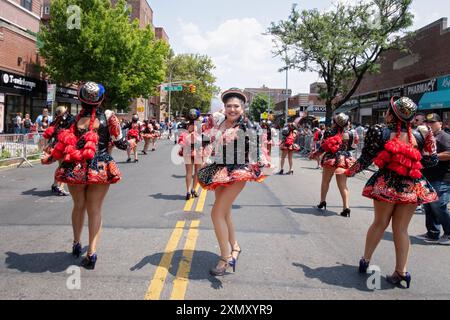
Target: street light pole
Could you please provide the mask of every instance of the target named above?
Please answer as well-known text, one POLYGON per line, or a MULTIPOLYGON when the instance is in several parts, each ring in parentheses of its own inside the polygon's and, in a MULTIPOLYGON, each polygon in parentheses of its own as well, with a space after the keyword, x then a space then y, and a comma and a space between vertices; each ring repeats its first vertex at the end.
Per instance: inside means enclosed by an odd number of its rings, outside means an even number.
POLYGON ((285 106, 285 122, 287 125, 288 121, 288 108, 289 96, 287 94, 288 90, 288 66, 286 66, 286 96, 287 96, 285 106))
MULTIPOLYGON (((169 90, 168 105, 169 123, 171 120, 171 90, 169 90)), ((169 87, 173 86, 172 85, 172 69, 170 70, 169 79, 169 87)))

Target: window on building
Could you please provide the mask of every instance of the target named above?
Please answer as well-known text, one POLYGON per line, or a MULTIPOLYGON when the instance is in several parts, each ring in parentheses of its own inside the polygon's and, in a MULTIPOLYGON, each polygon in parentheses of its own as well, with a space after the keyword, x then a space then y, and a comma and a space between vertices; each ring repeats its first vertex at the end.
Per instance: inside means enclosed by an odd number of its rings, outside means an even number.
POLYGON ((45 6, 44 9, 44 13, 45 15, 49 15, 50 13, 50 6, 45 6))
POLYGON ((30 11, 32 11, 32 0, 21 0, 21 6, 30 11))

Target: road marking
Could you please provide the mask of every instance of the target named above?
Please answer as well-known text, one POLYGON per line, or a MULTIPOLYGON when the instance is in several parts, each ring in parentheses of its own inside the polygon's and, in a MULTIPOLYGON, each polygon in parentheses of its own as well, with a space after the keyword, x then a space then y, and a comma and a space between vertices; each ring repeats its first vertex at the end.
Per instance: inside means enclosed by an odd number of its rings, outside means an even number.
POLYGON ((146 300, 159 300, 170 266, 173 256, 183 232, 185 224, 185 221, 178 221, 166 247, 162 258, 159 265, 156 270, 155 274, 149 286, 146 294, 144 298, 146 300))
MULTIPOLYGON (((193 205, 195 200, 194 196, 193 198, 190 199, 186 201, 185 208, 184 206, 184 211, 187 212, 191 211, 193 205)), ((200 187, 200 186, 198 183, 195 189, 195 190, 198 194, 198 191, 200 187)))
POLYGON ((202 189, 195 211, 198 212, 203 212, 205 202, 207 193, 207 191, 206 189, 202 189))
POLYGON ((176 277, 173 282, 173 286, 171 295, 169 300, 184 300, 186 292, 189 281, 188 278, 195 249, 196 243, 199 233, 198 228, 200 224, 200 220, 195 220, 191 222, 190 229, 188 233, 185 245, 183 252, 183 256, 180 262, 176 277))

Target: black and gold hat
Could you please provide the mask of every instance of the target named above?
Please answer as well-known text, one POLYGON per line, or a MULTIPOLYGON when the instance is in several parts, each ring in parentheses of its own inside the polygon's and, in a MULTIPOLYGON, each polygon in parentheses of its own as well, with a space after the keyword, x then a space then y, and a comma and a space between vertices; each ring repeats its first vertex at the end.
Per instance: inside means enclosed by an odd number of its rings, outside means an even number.
POLYGON ((426 124, 427 123, 442 122, 442 121, 441 117, 437 114, 435 113, 431 113, 433 114, 428 114, 425 119, 426 124))
POLYGON ((400 120, 406 122, 411 122, 416 114, 418 108, 416 104, 409 98, 407 97, 395 97, 395 96, 391 98, 391 107, 393 111, 400 120))

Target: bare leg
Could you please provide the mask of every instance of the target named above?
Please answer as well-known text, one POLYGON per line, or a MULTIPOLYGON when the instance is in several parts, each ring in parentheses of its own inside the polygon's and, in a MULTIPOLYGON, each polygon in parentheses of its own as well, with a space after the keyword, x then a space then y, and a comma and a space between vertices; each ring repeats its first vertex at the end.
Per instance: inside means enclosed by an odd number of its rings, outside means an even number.
POLYGON ((392 222, 393 235, 396 255, 396 265, 395 270, 402 275, 405 275, 407 269, 406 267, 407 265, 410 247, 410 239, 408 233, 408 228, 417 206, 415 205, 397 205, 393 213, 392 222))
POLYGON ((290 171, 292 171, 293 165, 293 151, 289 151, 288 154, 289 170, 290 171))
POLYGON ((87 187, 86 198, 86 204, 89 221, 89 246, 88 255, 92 255, 96 252, 97 244, 100 235, 102 224, 102 208, 105 197, 109 189, 109 185, 90 185, 87 187))
POLYGON ((286 150, 282 150, 281 163, 281 170, 285 169, 284 168, 284 165, 286 157, 288 153, 288 151, 286 150))
POLYGON ((144 139, 145 143, 144 146, 143 151, 146 152, 148 151, 148 148, 150 143, 150 139, 146 138, 144 139))
POLYGON ((366 238, 366 242, 364 255, 364 259, 370 261, 375 250, 382 238, 386 229, 389 225, 395 206, 394 204, 378 201, 374 201, 374 207, 375 213, 374 220, 368 231, 366 238))
MULTIPOLYGON (((227 259, 230 255, 230 237, 229 239, 230 232, 233 238, 234 236, 234 225, 229 226, 227 222, 226 216, 230 211, 233 203, 246 184, 243 180, 242 182, 238 182, 226 187, 218 187, 218 194, 216 190, 216 197, 212 211, 212 219, 217 239, 219 243, 220 251, 222 257, 227 259)), ((220 260, 216 268, 221 268, 225 266, 225 262, 220 260)))
POLYGON ((336 176, 336 180, 343 202, 343 210, 349 208, 349 191, 347 185, 347 176, 342 174, 337 174, 336 176))
POLYGON ((326 197, 329 189, 330 182, 334 174, 334 169, 324 167, 323 170, 322 174, 321 193, 321 202, 322 202, 326 201, 326 197))
POLYGON ((73 233, 74 237, 74 243, 78 243, 81 242, 81 237, 84 221, 86 210, 86 191, 87 185, 67 185, 73 201, 72 220, 73 233))
POLYGON ((186 187, 187 193, 190 193, 191 188, 192 178, 193 164, 185 164, 186 174, 185 180, 186 182, 186 187))
POLYGON ((194 191, 198 183, 198 171, 200 170, 201 166, 201 164, 194 164, 194 169, 193 186, 194 191))

